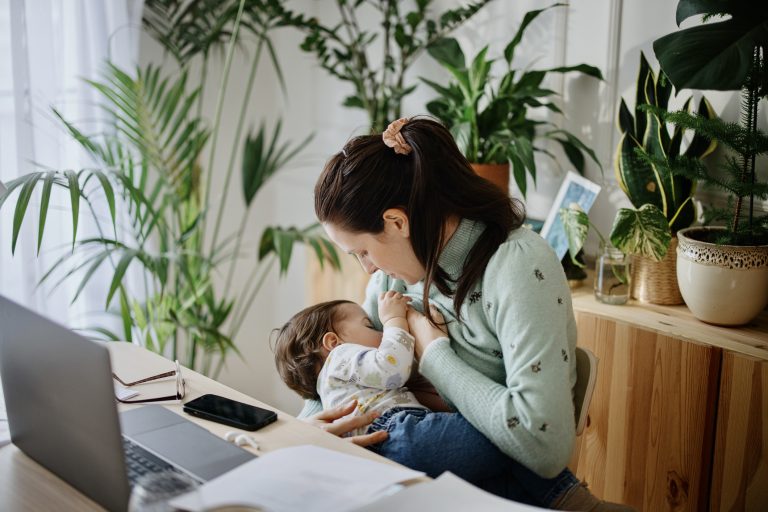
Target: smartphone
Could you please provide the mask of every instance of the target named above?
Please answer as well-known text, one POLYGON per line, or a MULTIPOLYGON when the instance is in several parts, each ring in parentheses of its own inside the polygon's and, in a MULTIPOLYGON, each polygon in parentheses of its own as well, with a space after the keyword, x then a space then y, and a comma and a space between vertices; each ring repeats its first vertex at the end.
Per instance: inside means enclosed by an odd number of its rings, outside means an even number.
POLYGON ((188 414, 245 430, 254 431, 276 421, 278 416, 275 412, 212 394, 207 394, 184 404, 183 409, 188 414))

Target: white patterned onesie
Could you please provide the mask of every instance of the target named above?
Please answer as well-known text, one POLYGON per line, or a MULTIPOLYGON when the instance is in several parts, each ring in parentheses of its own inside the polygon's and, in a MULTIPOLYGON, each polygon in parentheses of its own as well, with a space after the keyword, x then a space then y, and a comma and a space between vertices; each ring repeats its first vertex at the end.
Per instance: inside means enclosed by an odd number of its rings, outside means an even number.
MULTIPOLYGON (((404 330, 396 327, 385 327, 381 344, 378 349, 352 343, 346 343, 336 346, 329 354, 318 376, 317 390, 324 410, 349 402, 355 398, 358 402, 358 407, 354 414, 360 415, 374 410, 381 414, 394 407, 410 407, 428 409, 417 401, 416 397, 404 386, 411 373, 414 353, 414 337, 404 330)), ((365 434, 368 426, 351 431, 348 436, 365 434)))

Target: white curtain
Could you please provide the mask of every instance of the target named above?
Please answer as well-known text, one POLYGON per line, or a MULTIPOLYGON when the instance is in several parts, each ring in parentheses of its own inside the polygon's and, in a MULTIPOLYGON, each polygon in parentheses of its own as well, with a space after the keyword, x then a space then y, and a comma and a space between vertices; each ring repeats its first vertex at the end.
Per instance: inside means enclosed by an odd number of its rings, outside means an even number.
MULTIPOLYGON (((107 60, 124 69, 133 69, 138 61, 138 48, 143 0, 0 0, 0 181, 7 182, 17 177, 42 168, 71 169, 93 168, 95 164, 66 131, 52 113, 52 106, 87 134, 105 131, 105 113, 97 106, 98 96, 85 79, 100 80, 107 60)), ((13 213, 17 191, 0 210, 0 293, 71 327, 86 327, 110 322, 102 318, 110 274, 108 268, 95 275, 76 303, 70 304, 80 279, 67 279, 53 292, 53 285, 58 278, 38 287, 39 280, 56 260, 72 251, 72 227, 69 196, 64 189, 52 195, 41 251, 37 254, 38 219, 39 203, 34 195, 30 203, 13 258, 11 252, 13 213)), ((96 227, 87 205, 81 203, 78 235, 97 234, 96 227)), ((107 202, 96 202, 94 212, 110 226, 107 202)))

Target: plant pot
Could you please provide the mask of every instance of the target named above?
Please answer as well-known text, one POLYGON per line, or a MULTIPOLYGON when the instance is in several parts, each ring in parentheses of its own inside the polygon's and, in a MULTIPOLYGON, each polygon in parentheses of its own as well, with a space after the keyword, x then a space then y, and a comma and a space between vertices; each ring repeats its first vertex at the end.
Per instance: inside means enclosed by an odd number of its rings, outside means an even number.
POLYGON ((762 311, 768 303, 768 245, 748 246, 717 245, 708 241, 712 233, 723 228, 704 228, 699 227, 682 229, 678 233, 679 244, 677 250, 677 276, 681 293, 692 314, 701 321, 718 325, 742 325, 748 323, 762 311))
POLYGON ((478 175, 490 181, 496 185, 507 194, 509 193, 509 174, 510 168, 509 163, 497 164, 486 164, 470 163, 471 166, 478 175))
POLYGON ((676 263, 677 259, 676 249, 678 245, 677 237, 672 237, 667 253, 663 259, 657 262, 650 258, 634 254, 632 264, 631 297, 645 303, 665 305, 676 305, 684 303, 677 281, 676 263))

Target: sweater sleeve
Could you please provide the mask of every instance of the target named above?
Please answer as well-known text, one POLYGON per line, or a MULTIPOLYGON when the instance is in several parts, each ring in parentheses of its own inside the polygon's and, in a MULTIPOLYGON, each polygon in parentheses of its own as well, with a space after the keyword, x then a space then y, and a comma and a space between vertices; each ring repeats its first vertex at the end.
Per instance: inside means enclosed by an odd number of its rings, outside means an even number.
POLYGON ((321 402, 318 400, 309 399, 304 401, 304 405, 302 409, 299 413, 297 417, 300 418, 306 418, 318 413, 323 410, 321 402))
POLYGON ((482 373, 460 358, 445 339, 433 343, 420 360, 422 372, 458 409, 468 421, 496 444, 502 451, 544 477, 554 477, 568 464, 575 436, 574 412, 572 398, 571 366, 574 362, 570 340, 575 341, 575 327, 568 286, 560 263, 551 251, 534 241, 510 241, 502 245, 489 263, 482 282, 487 321, 491 330, 496 333, 505 370, 505 382, 501 384, 482 373))

